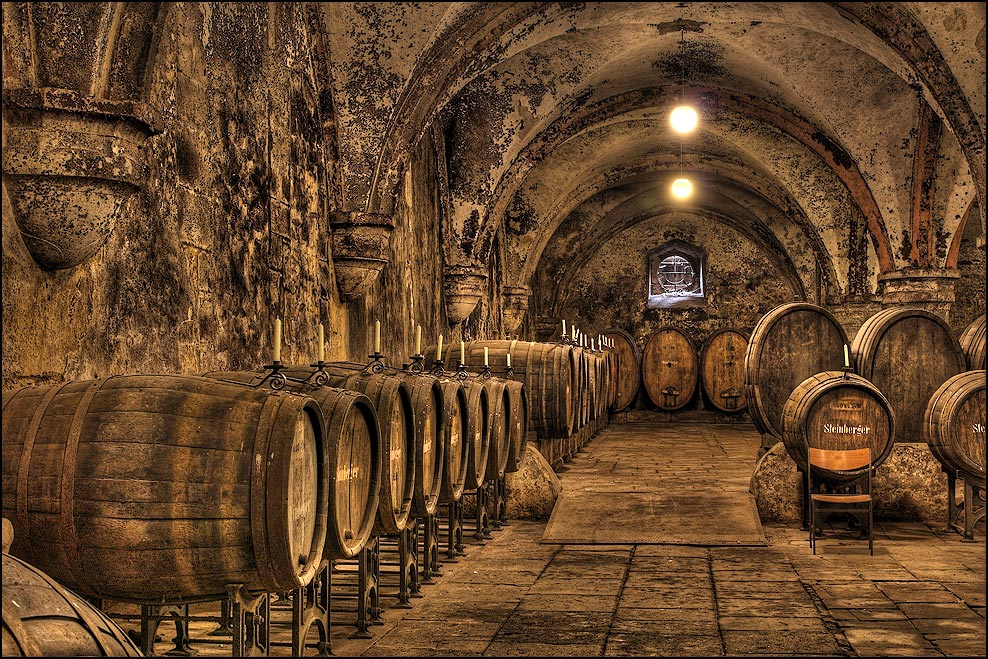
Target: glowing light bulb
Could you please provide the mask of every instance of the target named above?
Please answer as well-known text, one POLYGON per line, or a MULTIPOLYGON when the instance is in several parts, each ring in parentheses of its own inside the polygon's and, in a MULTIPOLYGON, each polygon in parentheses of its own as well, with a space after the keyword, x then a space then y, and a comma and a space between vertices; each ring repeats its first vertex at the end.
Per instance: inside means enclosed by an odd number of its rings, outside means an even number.
POLYGON ((678 106, 672 112, 670 116, 670 122, 673 129, 681 133, 686 133, 691 131, 698 125, 698 115, 695 109, 689 106, 678 106))
POLYGON ((674 181, 671 189, 674 196, 680 199, 688 198, 692 194, 693 188, 692 184, 687 178, 679 178, 674 181))

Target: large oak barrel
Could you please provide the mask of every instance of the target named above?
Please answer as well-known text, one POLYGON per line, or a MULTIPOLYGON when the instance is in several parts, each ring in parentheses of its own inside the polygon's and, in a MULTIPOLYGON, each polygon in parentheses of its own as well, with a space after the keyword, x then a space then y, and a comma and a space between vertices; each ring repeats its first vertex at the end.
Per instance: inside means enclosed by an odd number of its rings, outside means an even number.
POLYGON ((966 361, 958 342, 945 322, 939 317, 924 309, 899 307, 884 310, 868 318, 859 329, 851 346, 856 373, 871 381, 890 400, 896 415, 896 442, 923 442, 923 415, 931 396, 950 377, 966 370, 966 361))
POLYGON ((986 366, 986 315, 982 313, 980 317, 971 322, 961 335, 959 342, 966 359, 969 370, 984 370, 986 366))
POLYGON ((508 391, 511 409, 510 440, 506 468, 506 473, 513 473, 518 471, 525 454, 527 440, 529 420, 529 408, 527 391, 523 383, 515 380, 503 380, 508 391))
MULTIPOLYGON (((312 397, 320 407, 325 424, 323 434, 329 472, 329 511, 325 557, 333 559, 354 557, 366 544, 373 532, 380 503, 382 464, 382 443, 375 405, 365 394, 336 387, 315 384, 315 369, 292 366, 281 371, 285 376, 283 390, 312 397)), ((269 386, 268 372, 245 371, 207 372, 204 377, 253 386, 269 386)))
POLYGON ((701 352, 701 380, 703 391, 708 401, 716 408, 725 412, 738 412, 746 409, 747 403, 744 391, 744 361, 749 339, 748 335, 738 330, 729 328, 716 331, 706 339, 701 352))
POLYGON ((470 409, 468 405, 466 390, 458 380, 450 378, 440 378, 439 382, 443 390, 445 441, 446 446, 441 491, 441 501, 460 501, 465 485, 469 457, 470 409))
POLYGON ((837 319, 824 308, 805 302, 785 303, 771 310, 759 320, 752 332, 745 356, 744 387, 747 404, 753 423, 760 432, 782 439, 782 410, 789 396, 798 384, 810 376, 821 372, 841 369, 844 364, 844 346, 849 343, 845 330, 837 319))
MULTIPOLYGON (((329 386, 364 393, 372 402, 377 412, 380 433, 381 455, 381 470, 378 512, 372 534, 395 534, 405 529, 411 517, 415 482, 416 445, 415 416, 409 387, 399 378, 382 373, 374 373, 364 364, 353 362, 333 362, 323 367, 329 386)), ((306 370, 300 369, 299 376, 306 370)), ((287 373, 294 374, 290 368, 287 373)))
POLYGON ((502 478, 506 473, 512 438, 512 419, 513 413, 511 397, 505 381, 499 378, 492 378, 483 381, 488 390, 490 443, 485 481, 488 482, 502 478))
POLYGON ((469 378, 464 381, 463 385, 466 395, 469 413, 467 438, 468 450, 465 489, 470 490, 475 490, 483 485, 485 481, 490 449, 490 433, 491 411, 487 387, 477 378, 469 378))
MULTIPOLYGON (((540 438, 546 439, 570 436, 577 428, 578 400, 578 374, 574 366, 575 360, 571 346, 534 342, 498 340, 469 341, 465 348, 466 363, 473 369, 480 369, 484 363, 484 347, 488 347, 488 362, 493 374, 522 382, 525 386, 529 403, 530 424, 540 438), (507 355, 510 351, 512 373, 507 375, 507 355)), ((448 352, 448 364, 459 363, 459 346, 448 352)))
POLYGON ((591 399, 589 365, 589 350, 574 345, 570 351, 574 371, 576 375, 576 388, 574 389, 577 412, 577 418, 576 429, 581 428, 587 425, 591 419, 591 399))
POLYGON ((16 557, 5 553, 2 558, 3 605, 2 610, 2 653, 3 657, 22 656, 42 656, 59 657, 82 656, 144 656, 119 626, 102 612, 40 570, 16 557))
POLYGON ((698 379, 698 359, 695 348, 687 335, 681 329, 671 326, 660 327, 649 339, 642 354, 642 379, 646 392, 653 403, 661 410, 674 411, 685 407, 692 399, 697 387, 698 379))
POLYGON ((329 469, 322 433, 325 426, 319 406, 311 397, 226 383, 204 377, 168 375, 132 375, 7 391, 3 397, 3 511, 15 527, 14 553, 83 595, 131 601, 189 601, 225 598, 228 584, 242 584, 254 592, 277 592, 296 589, 309 583, 322 560, 327 531, 329 469))
POLYGON ((611 362, 613 384, 615 401, 612 408, 616 412, 621 412, 631 407, 634 403, 638 393, 641 379, 640 350, 634 338, 624 330, 614 328, 607 330, 604 334, 614 342, 612 353, 614 357, 611 362))
POLYGON ((403 379, 410 388, 416 424, 415 459, 415 484, 412 510, 413 514, 419 517, 434 515, 437 509, 442 486, 446 445, 443 392, 442 387, 436 378, 397 370, 394 375, 403 379))
POLYGON ((982 369, 963 372, 952 377, 942 384, 930 399, 924 414, 924 436, 933 454, 941 463, 945 471, 955 473, 959 471, 984 485, 986 477, 985 432, 986 400, 986 371, 982 369))
MULTIPOLYGON (((784 406, 782 416, 784 430, 783 442, 789 454, 803 471, 807 464, 807 447, 831 449, 871 448, 873 464, 876 468, 886 460, 892 448, 896 417, 888 400, 874 384, 859 376, 841 371, 828 371, 811 376, 796 386, 784 406)), ((851 478, 864 473, 864 469, 841 473, 820 469, 821 477, 837 480, 851 478)))

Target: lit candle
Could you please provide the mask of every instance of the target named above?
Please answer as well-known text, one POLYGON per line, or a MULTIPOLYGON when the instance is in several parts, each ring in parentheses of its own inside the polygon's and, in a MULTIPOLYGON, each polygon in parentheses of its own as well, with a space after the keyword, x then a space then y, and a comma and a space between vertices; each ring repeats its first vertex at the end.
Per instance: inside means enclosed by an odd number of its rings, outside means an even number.
POLYGON ((443 341, 443 336, 444 335, 440 334, 438 339, 438 343, 435 358, 436 362, 437 361, 441 360, 443 341))
POLYGON ((509 369, 511 366, 511 354, 509 351, 506 356, 506 365, 509 369))
POLYGON ((565 336, 567 332, 566 331, 566 323, 565 319, 562 319, 562 332, 563 336, 565 336))
POLYGON ((281 338, 282 326, 280 318, 276 318, 274 325, 274 337, 273 360, 275 362, 279 362, 281 354, 281 338))
POLYGON ((484 365, 485 367, 489 366, 489 365, 488 361, 489 357, 488 347, 486 345, 484 348, 484 365))
POLYGON ((848 348, 847 344, 844 344, 844 358, 845 368, 849 368, 849 357, 848 348))
POLYGON ((418 325, 416 329, 416 334, 415 353, 416 355, 420 354, 421 350, 421 325, 418 325))
POLYGON ((375 325, 374 353, 379 355, 380 351, 380 321, 378 320, 375 325))
POLYGON ((465 344, 463 340, 461 340, 460 353, 460 363, 463 364, 465 363, 465 344))
POLYGON ((318 330, 318 361, 323 362, 325 357, 324 348, 324 326, 320 323, 318 330))
POLYGON ((594 352, 596 352, 595 341, 595 339, 591 339, 590 342, 591 346, 591 350, 594 352))

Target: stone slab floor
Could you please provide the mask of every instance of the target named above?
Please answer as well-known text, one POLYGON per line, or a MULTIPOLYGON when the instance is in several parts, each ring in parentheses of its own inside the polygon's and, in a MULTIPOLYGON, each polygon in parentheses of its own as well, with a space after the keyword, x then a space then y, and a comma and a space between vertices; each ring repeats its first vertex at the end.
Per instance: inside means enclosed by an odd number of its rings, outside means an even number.
MULTIPOLYGON (((352 638, 354 614, 335 613, 331 631, 332 653, 338 656, 985 656, 985 523, 978 525, 975 542, 963 542, 959 533, 916 523, 877 522, 874 557, 869 555, 866 542, 847 532, 830 534, 818 542, 818 555, 812 555, 806 533, 796 526, 764 525, 767 546, 697 546, 678 544, 542 544, 545 522, 511 520, 485 541, 467 545, 464 556, 443 565, 441 572, 406 609, 392 607, 396 600, 385 598, 382 620, 370 628, 372 638, 352 638)), ((734 468, 751 471, 758 446, 758 434, 748 427, 722 425, 704 431, 712 454, 731 455, 734 468), (751 459, 738 459, 738 434, 750 441, 751 459)), ((560 475, 564 488, 593 472, 595 446, 606 446, 608 433, 655 432, 648 424, 611 424, 576 456, 560 475)), ((273 616, 273 655, 289 655, 290 631, 273 616)), ((230 645, 193 645, 200 654, 230 654, 230 645)), ((192 636, 201 636, 216 624, 193 623, 192 636)), ((166 652, 171 644, 159 641, 156 651, 166 652)), ((161 626, 161 637, 170 638, 168 623, 161 626)))

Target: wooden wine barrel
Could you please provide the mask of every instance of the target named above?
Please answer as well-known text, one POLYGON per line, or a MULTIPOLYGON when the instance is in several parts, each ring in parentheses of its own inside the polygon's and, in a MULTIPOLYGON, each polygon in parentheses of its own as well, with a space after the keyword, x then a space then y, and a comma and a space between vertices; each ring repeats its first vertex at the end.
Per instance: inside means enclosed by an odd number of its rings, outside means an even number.
POLYGON ((951 377, 966 370, 966 359, 957 340, 943 320, 925 309, 897 307, 884 310, 868 318, 859 329, 851 346, 851 352, 858 374, 874 383, 890 401, 896 414, 896 442, 923 442, 923 416, 928 402, 935 391, 951 377))
POLYGON ((140 602, 209 600, 226 598, 228 584, 242 584, 253 592, 277 592, 298 589, 311 581, 322 559, 327 533, 329 469, 322 433, 325 426, 319 406, 311 397, 221 382, 204 377, 168 375, 131 375, 6 391, 3 398, 3 511, 13 524, 16 536, 11 551, 82 595, 140 602))
POLYGON ((782 410, 789 396, 798 384, 810 376, 821 372, 841 369, 844 364, 844 346, 849 343, 846 333, 840 322, 824 308, 806 302, 794 302, 780 305, 767 313, 759 320, 752 332, 745 355, 744 386, 745 397, 753 423, 760 432, 782 439, 782 410))
POLYGON ((968 370, 985 370, 986 366, 986 315, 983 314, 969 325, 962 334, 959 341, 962 351, 966 357, 968 370))
POLYGON ((439 382, 443 390, 445 441, 446 447, 440 501, 460 501, 465 486, 469 456, 470 410, 465 389, 459 381, 451 378, 440 378, 439 382))
MULTIPOLYGON (((524 383, 530 405, 530 424, 540 438, 569 437, 577 428, 577 373, 574 368, 574 358, 571 347, 547 343, 499 340, 470 341, 465 347, 465 360, 472 370, 483 367, 484 347, 488 348, 488 361, 494 375, 519 381, 524 383), (513 373, 506 374, 507 355, 510 351, 513 373)), ((459 346, 446 353, 449 358, 447 364, 459 363, 459 346)))
POLYGON ((591 421, 591 409, 589 363, 588 350, 581 347, 573 346, 570 351, 574 371, 577 375, 575 392, 577 404, 577 428, 583 428, 591 421))
POLYGON ((437 378, 400 371, 394 371, 395 376, 402 378, 409 387, 416 421, 415 463, 412 513, 419 517, 434 515, 437 509, 441 492, 446 450, 446 445, 443 391, 437 378))
POLYGON ((603 333, 615 343, 612 353, 615 357, 611 363, 615 401, 612 407, 613 411, 620 412, 628 409, 634 404, 640 387, 641 376, 641 356, 639 347, 633 337, 622 329, 612 328, 603 333))
POLYGON ((511 409, 510 420, 510 439, 505 470, 506 473, 513 473, 518 471, 525 454, 527 444, 528 426, 528 398, 524 383, 507 379, 503 380, 508 391, 511 409))
MULTIPOLYGON (((373 373, 363 364, 355 362, 334 362, 324 366, 328 386, 364 393, 372 402, 377 412, 381 450, 381 474, 379 482, 379 505, 372 535, 393 535, 405 529, 410 520, 415 483, 416 444, 415 417, 409 387, 399 378, 382 373, 373 373)), ((300 367, 298 371, 287 369, 287 374, 309 377, 311 369, 300 367)))
POLYGON ((681 329, 671 326, 665 326, 658 329, 647 342, 642 357, 642 379, 646 392, 653 403, 661 410, 672 411, 684 408, 692 399, 698 385, 698 359, 695 348, 687 335, 681 329))
MULTIPOLYGON (((881 466, 892 450, 896 418, 890 402, 873 383, 859 376, 841 371, 828 371, 811 376, 796 386, 784 406, 782 416, 784 430, 783 441, 787 452, 804 472, 807 465, 807 446, 825 449, 871 448, 874 467, 881 466)), ((842 472, 835 472, 821 469, 819 475, 825 479, 844 480, 864 474, 864 469, 842 472)))
POLYGON ((744 366, 749 338, 747 334, 735 329, 722 329, 709 336, 703 346, 701 353, 701 380, 703 391, 708 401, 717 409, 730 413, 743 411, 747 406, 744 390, 744 366))
MULTIPOLYGON (((281 370, 286 376, 284 391, 310 396, 319 405, 325 424, 323 435, 330 479, 328 484, 329 508, 325 557, 331 559, 352 558, 365 546, 374 530, 380 503, 382 464, 382 442, 376 409, 372 401, 363 393, 330 386, 318 386, 314 380, 315 368, 293 367, 281 370)), ((267 372, 249 371, 217 371, 204 374, 208 378, 257 387, 269 387, 267 372)))
POLYGON ((12 555, 4 554, 2 558, 2 580, 3 596, 2 619, 2 653, 3 657, 22 656, 42 656, 59 657, 82 656, 143 656, 141 652, 120 627, 101 611, 32 565, 12 555))
POLYGON ((465 490, 474 490, 484 485, 490 449, 490 432, 491 410, 488 393, 488 389, 478 378, 469 378, 462 383, 466 394, 469 415, 467 439, 468 451, 465 485, 465 490))
POLYGON ((483 382, 488 389, 490 442, 487 467, 485 475, 485 482, 489 482, 505 477, 512 438, 512 401, 505 380, 493 377, 483 382))
POLYGON ((986 476, 985 435, 986 397, 986 371, 982 369, 963 372, 948 379, 931 397, 924 414, 924 436, 933 454, 941 463, 947 473, 963 472, 967 477, 984 484, 986 476))

